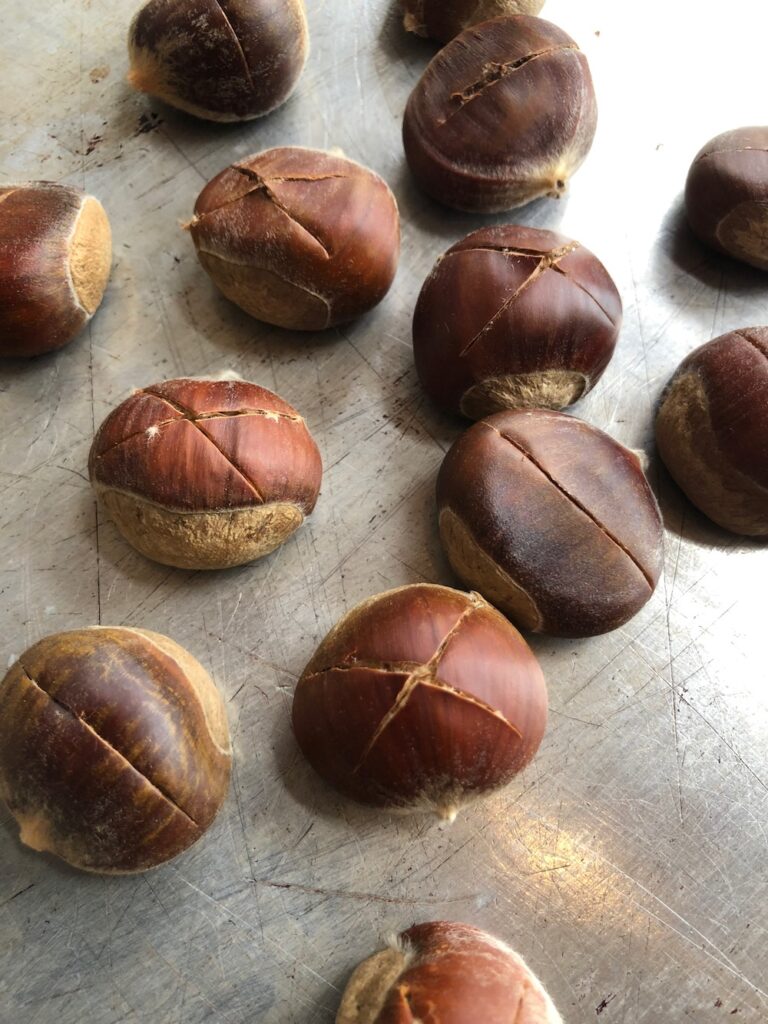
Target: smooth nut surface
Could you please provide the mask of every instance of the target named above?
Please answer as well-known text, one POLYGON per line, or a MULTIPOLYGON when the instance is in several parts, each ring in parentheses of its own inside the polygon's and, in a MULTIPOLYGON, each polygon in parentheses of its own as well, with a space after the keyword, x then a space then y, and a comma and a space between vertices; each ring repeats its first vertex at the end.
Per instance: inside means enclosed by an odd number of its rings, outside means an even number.
POLYGON ((324 639, 298 681, 293 704, 293 728, 300 747, 318 774, 346 795, 367 804, 413 811, 431 811, 451 821, 464 800, 504 785, 531 760, 543 736, 547 711, 546 687, 538 662, 519 633, 478 595, 420 583, 379 594, 351 610, 324 639))
POLYGON ((636 456, 601 431, 568 415, 546 410, 521 410, 498 413, 475 424, 454 443, 441 466, 437 486, 440 538, 456 574, 521 626, 533 631, 562 636, 588 636, 613 630, 631 618, 649 599, 662 572, 663 534, 659 509, 636 456))
POLYGON ((416 306, 413 324, 414 358, 421 383, 432 399, 445 409, 477 419, 504 408, 525 407, 564 408, 590 391, 605 369, 613 353, 621 324, 622 302, 611 277, 596 257, 582 245, 554 232, 506 224, 473 232, 441 256, 424 284, 416 306))
POLYGON ((681 363, 664 391, 656 420, 656 439, 660 454, 670 473, 691 501, 714 522, 735 533, 759 537, 768 536, 768 326, 731 331, 696 349, 681 363))
POLYGON ((544 0, 404 0, 404 26, 406 30, 446 43, 468 27, 502 15, 537 15, 544 5, 544 0))
POLYGON ((501 212, 543 196, 559 196, 590 150, 596 126, 597 112, 593 86, 586 58, 571 37, 554 25, 542 19, 521 15, 497 18, 465 30, 434 57, 411 94, 405 111, 403 134, 406 157, 416 180, 429 195, 449 206, 472 212, 501 212))
POLYGON ((685 207, 690 226, 700 239, 721 252, 761 269, 768 270, 768 126, 741 128, 726 132, 710 140, 696 156, 688 174, 685 191, 685 207))
POLYGON ((48 181, 0 187, 0 356, 33 356, 57 349, 71 341, 82 329, 97 309, 103 297, 111 267, 111 232, 107 215, 98 200, 73 187, 48 181))
POLYGON ((231 759, 228 728, 222 699, 207 673, 189 653, 168 638, 145 630, 99 627, 51 635, 29 648, 11 668, 0 685, 0 795, 18 822, 21 840, 33 849, 53 853, 78 868, 105 873, 137 872, 156 866, 186 849, 207 830, 226 795, 231 759))
POLYGON ((295 88, 308 55, 308 32, 303 0, 150 0, 137 13, 129 30, 130 84, 194 116, 222 122, 245 120, 268 114, 286 100, 295 88))
POLYGON ((313 510, 319 491, 323 469, 319 451, 303 419, 290 405, 266 389, 247 382, 182 379, 155 384, 134 393, 108 416, 94 438, 89 459, 90 481, 121 533, 143 554, 165 564, 187 568, 222 568, 245 563, 268 553, 284 542, 313 510))
POLYGON ((320 330, 354 319, 374 307, 388 291, 398 265, 400 231, 397 204, 386 183, 369 169, 330 152, 285 146, 246 158, 221 172, 200 192, 190 230, 201 264, 225 296, 256 318, 278 326, 298 330, 320 330))

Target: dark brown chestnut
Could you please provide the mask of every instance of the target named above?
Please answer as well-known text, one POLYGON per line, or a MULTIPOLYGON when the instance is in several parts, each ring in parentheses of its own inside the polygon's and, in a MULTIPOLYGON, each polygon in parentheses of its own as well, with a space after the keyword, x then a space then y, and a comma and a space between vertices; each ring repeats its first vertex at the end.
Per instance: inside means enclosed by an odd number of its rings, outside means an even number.
POLYGON ((35 850, 53 853, 75 867, 101 873, 142 872, 178 855, 204 834, 225 798, 232 759, 224 705, 216 688, 203 667, 184 649, 163 635, 139 629, 98 627, 50 635, 32 646, 14 663, 0 685, 0 795, 19 825, 21 841, 35 850))
POLYGON ((303 0, 150 0, 137 13, 129 30, 130 82, 136 89, 150 94, 183 111, 204 119, 226 122, 248 120, 271 112, 288 98, 296 86, 308 54, 308 32, 303 0))
POLYGON ((396 202, 386 183, 369 169, 333 153, 296 147, 272 149, 235 163, 215 177, 201 192, 189 227, 201 264, 225 296, 259 320, 295 330, 321 330, 354 319, 374 307, 385 295, 394 279, 399 253, 399 218, 396 202))
POLYGON ((451 821, 464 801, 504 785, 530 761, 542 740, 547 718, 547 690, 538 662, 519 633, 477 594, 467 594, 438 585, 416 584, 376 595, 351 610, 325 638, 300 677, 293 703, 293 728, 301 749, 319 775, 349 797, 369 805, 416 812, 431 811, 451 821))
POLYGON ((196 569, 217 569, 243 564, 271 552, 296 531, 315 506, 323 473, 320 453, 302 417, 287 403, 265 388, 240 380, 179 379, 149 386, 134 393, 108 416, 95 436, 88 461, 93 488, 123 536, 145 556, 168 565, 196 569))
POLYGON ((437 482, 439 529, 443 546, 457 575, 520 625, 535 632, 576 637, 605 633, 625 623, 650 599, 662 569, 663 531, 658 505, 635 455, 598 429, 565 414, 544 410, 518 410, 498 413, 476 423, 455 442, 442 463, 437 482))
POLYGON ((432 38, 442 43, 447 43, 466 28, 499 16, 523 15, 537 15, 544 5, 544 0, 405 0, 404 26, 406 30, 422 36, 432 38))
POLYGON ((689 171, 685 191, 685 205, 688 221, 695 234, 703 241, 719 251, 763 270, 768 270, 768 126, 740 128, 726 132, 712 139, 699 151, 689 171))
POLYGON ((71 186, 44 181, 0 187, 0 356, 34 356, 60 348, 72 340, 92 317, 102 300, 111 268, 111 231, 106 213, 98 200, 71 186))
POLYGON ((502 941, 475 927, 457 922, 438 921, 418 924, 397 935, 389 946, 361 963, 352 974, 343 994, 335 1024, 416 1024, 420 1021, 438 1024, 562 1024, 562 1019, 540 981, 520 956, 502 941))
POLYGON ((465 30, 434 57, 411 94, 405 112, 403 134, 406 157, 417 182, 431 196, 449 206, 465 211, 487 213, 504 211, 543 196, 561 196, 567 182, 586 157, 594 137, 597 115, 594 91, 586 58, 572 39, 558 27, 542 19, 523 15, 497 18, 465 30))
POLYGON ((421 290, 413 321, 414 356, 420 381, 433 400, 443 408, 476 419, 505 408, 524 407, 564 408, 588 393, 605 370, 614 350, 621 322, 622 308, 620 296, 608 272, 592 253, 578 243, 554 232, 512 225, 479 229, 449 249, 437 262, 421 290))
POLYGON ((768 538, 768 327, 756 327, 729 332, 697 348, 681 363, 663 393, 656 421, 656 441, 661 456, 670 473, 691 501, 715 523, 734 533, 768 538))

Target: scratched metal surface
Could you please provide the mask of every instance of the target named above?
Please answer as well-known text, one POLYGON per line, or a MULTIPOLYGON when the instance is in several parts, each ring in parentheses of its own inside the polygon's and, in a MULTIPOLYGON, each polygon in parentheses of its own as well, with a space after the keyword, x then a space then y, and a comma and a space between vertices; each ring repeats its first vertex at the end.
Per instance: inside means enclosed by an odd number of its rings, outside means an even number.
MULTIPOLYGON (((264 123, 224 128, 194 122, 129 91, 124 83, 127 6, 107 0, 31 0, 16 6, 0 41, 0 179, 49 178, 82 185, 105 201, 115 234, 115 266, 106 301, 85 336, 58 355, 0 367, 0 473, 2 477, 2 664, 45 633, 100 621, 158 629, 190 648, 212 671, 227 700, 237 759, 229 801, 206 838, 179 860, 148 875, 123 879, 88 877, 20 847, 9 815, 0 813, 0 1021, 18 1024, 252 1024, 330 1023, 351 966, 378 946, 382 934, 420 920, 451 917, 482 925, 513 943, 539 973, 568 1022, 761 1021, 768 1019, 767 873, 768 684, 765 654, 765 548, 724 535, 691 509, 652 458, 650 471, 668 527, 666 574, 649 606, 623 630, 589 641, 533 640, 550 682, 551 724, 538 759, 509 790, 469 810, 449 829, 369 812, 338 799, 313 776, 298 754, 288 729, 292 687, 316 643, 347 608, 372 592, 417 580, 453 581, 436 539, 432 493, 437 466, 460 425, 438 414, 419 393, 409 349, 409 318, 421 282, 438 254, 482 219, 445 212, 416 193, 403 162, 398 130, 406 97, 430 55, 430 45, 403 36, 389 0, 315 0, 311 5, 312 55, 296 97, 264 123), (132 388, 172 375, 214 374, 230 369, 276 390, 304 412, 321 446, 327 468, 321 501, 310 523, 275 555, 254 566, 209 575, 165 569, 136 555, 97 512, 84 473, 94 425, 132 388), (403 261, 392 293, 376 312, 352 326, 320 336, 296 336, 251 321, 214 292, 180 227, 203 183, 232 159, 282 142, 339 147, 383 173, 397 193, 403 217, 403 261)), ((731 2, 728 18, 709 23, 698 4, 550 1, 545 12, 579 39, 591 59, 602 111, 596 146, 564 202, 542 201, 516 215, 526 223, 556 227, 590 245, 614 274, 627 308, 619 349, 603 381, 576 412, 652 456, 651 410, 666 379, 686 351, 726 329, 768 322, 768 278, 705 253, 681 229, 679 195, 688 163, 701 143, 724 128, 764 121, 764 46, 760 0, 731 2)))

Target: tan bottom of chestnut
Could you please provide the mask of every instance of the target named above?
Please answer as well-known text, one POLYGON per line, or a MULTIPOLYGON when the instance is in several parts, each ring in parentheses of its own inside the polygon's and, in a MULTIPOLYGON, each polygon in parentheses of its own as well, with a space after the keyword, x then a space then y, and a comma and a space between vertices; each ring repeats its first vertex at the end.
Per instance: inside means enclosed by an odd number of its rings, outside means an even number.
POLYGON ((93 315, 101 302, 107 283, 111 267, 111 228, 105 211, 100 202, 92 197, 85 197, 69 243, 69 270, 72 286, 79 304, 89 317, 93 315))
POLYGON ((768 201, 745 201, 734 208, 719 224, 717 230, 717 239, 721 246, 731 255, 760 269, 768 270, 768 201))
POLYGON ((481 419, 490 414, 512 408, 544 408, 560 410, 576 402, 588 389, 589 381, 585 375, 575 371, 563 370, 550 370, 537 372, 488 378, 468 389, 460 400, 460 410, 466 416, 473 419, 481 419))

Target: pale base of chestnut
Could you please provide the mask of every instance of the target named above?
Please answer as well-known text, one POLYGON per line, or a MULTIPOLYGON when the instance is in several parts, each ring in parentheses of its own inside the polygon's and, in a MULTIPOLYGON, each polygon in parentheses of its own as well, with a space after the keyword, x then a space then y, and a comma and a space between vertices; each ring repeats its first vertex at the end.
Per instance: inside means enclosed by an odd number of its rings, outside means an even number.
POLYGON ((69 242, 69 271, 71 287, 78 304, 89 318, 94 314, 102 299, 111 269, 112 249, 111 229, 105 210, 99 201, 91 196, 85 196, 69 242))
POLYGON ((296 504, 278 502, 238 509, 209 512, 185 512, 166 508, 126 492, 95 486, 98 495, 118 529, 127 541, 146 557, 163 564, 186 569, 224 569, 248 563, 269 554, 286 541, 304 522, 304 513, 296 504))
POLYGON ((479 420, 490 414, 512 408, 544 408, 560 410, 576 402, 590 389, 590 381, 584 374, 574 371, 553 369, 537 372, 487 378, 468 389, 461 398, 460 407, 462 414, 472 419, 479 420))
POLYGON ((728 254, 761 270, 768 270, 768 201, 745 201, 734 208, 719 222, 716 233, 717 241, 728 254))

